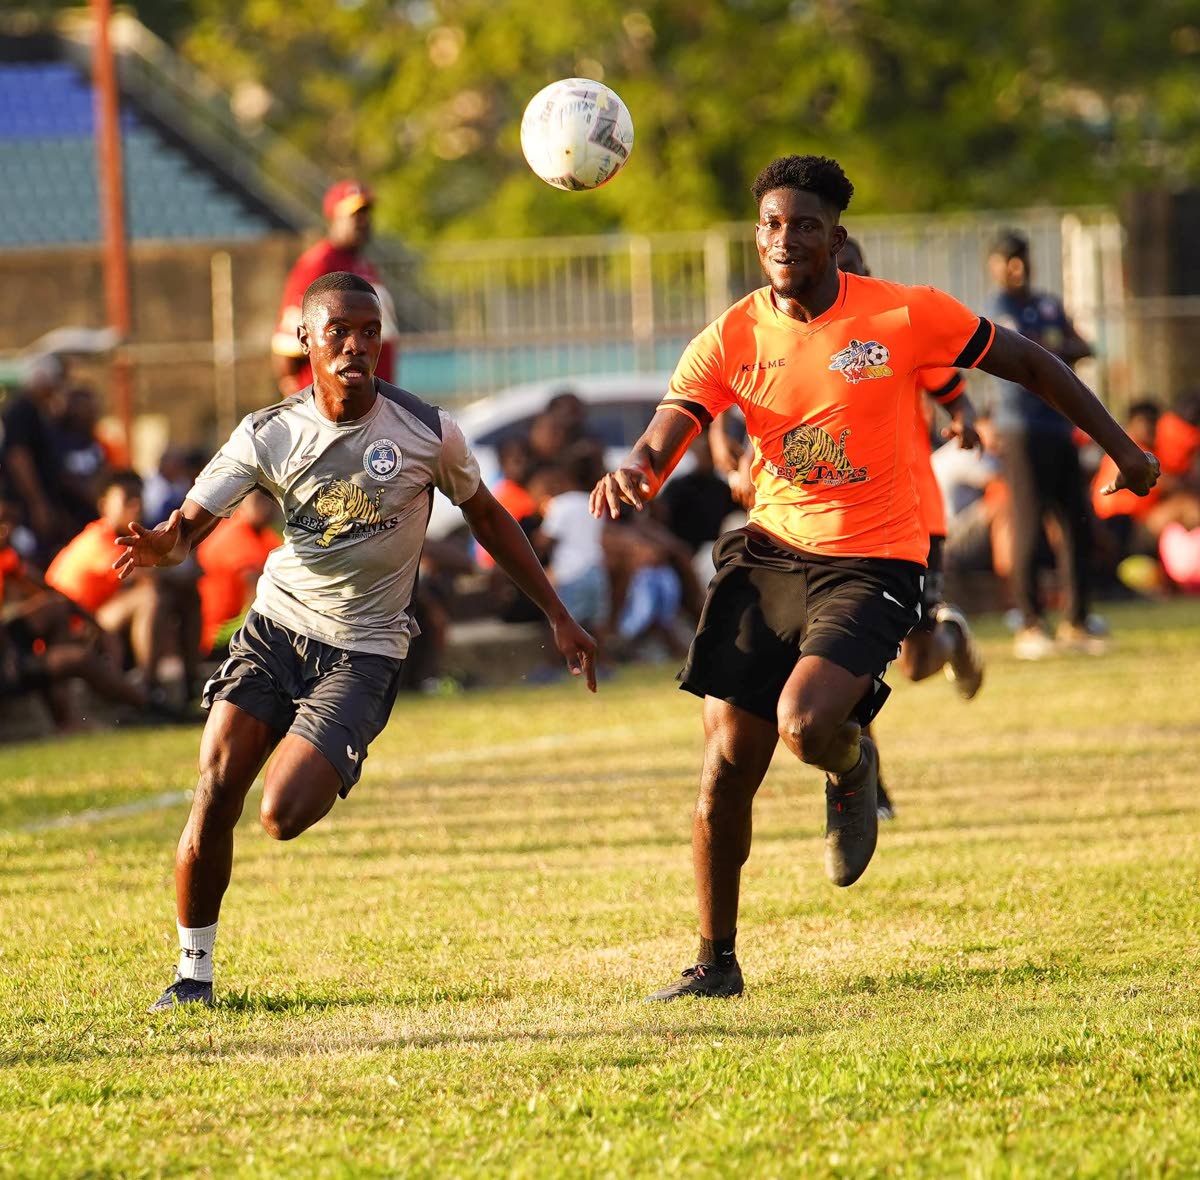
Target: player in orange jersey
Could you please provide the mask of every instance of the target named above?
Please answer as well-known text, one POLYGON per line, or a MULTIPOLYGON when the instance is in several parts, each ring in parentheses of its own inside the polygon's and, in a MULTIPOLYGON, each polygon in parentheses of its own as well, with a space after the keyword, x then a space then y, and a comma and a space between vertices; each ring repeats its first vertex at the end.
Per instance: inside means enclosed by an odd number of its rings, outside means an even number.
POLYGON ((750 850, 752 801, 780 738, 795 756, 827 772, 826 872, 838 886, 857 881, 872 857, 877 837, 877 753, 862 731, 888 695, 881 676, 919 616, 929 535, 921 526, 913 470, 915 401, 922 369, 975 366, 1034 390, 1089 433, 1118 463, 1117 486, 1145 494, 1158 478, 1157 461, 1133 442, 1069 368, 1033 342, 982 319, 944 292, 840 273, 836 261, 847 235, 839 220, 854 190, 839 165, 825 158, 792 156, 774 161, 755 180, 757 252, 769 284, 734 304, 687 346, 654 419, 621 467, 603 477, 592 492, 592 511, 617 517, 624 502, 640 510, 657 492, 696 434, 723 408, 740 407, 754 451, 755 502, 746 527, 724 535, 715 548, 716 571, 680 682, 704 700, 705 756, 692 833, 701 936, 696 964, 650 998, 737 995, 744 989, 735 951, 740 872, 750 850))
MULTIPOLYGON (((974 427, 975 413, 960 373, 954 369, 925 369, 918 372, 918 384, 922 395, 915 399, 914 440, 914 470, 922 524, 929 537, 921 618, 902 643, 896 664, 903 675, 917 683, 943 670, 964 699, 971 700, 982 686, 984 666, 963 611, 944 599, 943 555, 946 536, 946 516, 941 491, 931 464, 930 421, 927 415, 928 401, 941 405, 951 417, 951 424, 942 432, 945 438, 957 437, 962 448, 973 448, 982 445, 974 427)), ((849 237, 838 256, 839 268, 850 275, 871 276, 860 245, 849 237)), ((878 784, 877 808, 880 819, 894 818, 894 807, 880 777, 878 784)))

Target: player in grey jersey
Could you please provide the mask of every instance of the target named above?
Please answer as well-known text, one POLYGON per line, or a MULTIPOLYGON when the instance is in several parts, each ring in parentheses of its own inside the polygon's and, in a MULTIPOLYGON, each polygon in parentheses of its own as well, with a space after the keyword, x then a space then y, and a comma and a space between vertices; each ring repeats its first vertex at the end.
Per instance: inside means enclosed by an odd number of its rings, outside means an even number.
POLYGON ((316 280, 305 294, 299 340, 312 365, 314 385, 269 408, 248 416, 198 477, 181 510, 151 531, 132 523, 116 568, 123 579, 137 567, 176 565, 257 486, 277 499, 285 516, 284 542, 269 558, 247 620, 230 644, 230 656, 204 688, 204 705, 210 711, 200 747, 198 786, 174 862, 180 953, 176 979, 150 1010, 212 1001, 212 957, 220 905, 232 872, 233 833, 250 786, 268 758, 259 819, 274 839, 293 839, 322 818, 357 781, 371 740, 383 729, 394 702, 402 660, 417 629, 409 610, 435 487, 460 506, 475 538, 549 618, 558 651, 595 692, 594 641, 566 611, 518 525, 480 481, 478 466, 457 424, 442 411, 372 376, 381 346, 380 306, 373 288, 358 276, 338 271, 316 280))

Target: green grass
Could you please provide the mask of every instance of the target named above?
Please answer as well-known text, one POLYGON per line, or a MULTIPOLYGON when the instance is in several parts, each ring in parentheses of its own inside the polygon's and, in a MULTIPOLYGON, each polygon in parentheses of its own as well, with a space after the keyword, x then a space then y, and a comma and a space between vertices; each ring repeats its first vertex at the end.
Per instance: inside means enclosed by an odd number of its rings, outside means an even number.
POLYGON ((997 628, 983 629, 990 670, 981 698, 966 707, 943 681, 897 688, 877 727, 899 814, 862 883, 839 893, 822 876, 820 778, 779 754, 760 796, 739 941, 749 992, 737 1002, 648 1007, 640 998, 687 963, 694 935, 687 833, 701 743, 697 701, 674 690, 667 667, 623 676, 591 700, 574 686, 402 702, 351 799, 297 843, 272 844, 247 812, 217 951, 219 1009, 150 1019, 143 1009, 169 979, 175 952, 170 858, 187 803, 61 828, 38 827, 65 814, 147 800, 191 785, 197 730, 91 736, 0 751, 0 1174, 14 1176, 701 1176, 1180 1176, 1200 1174, 1200 905, 1196 904, 1200 842, 1200 602, 1111 611, 1119 643, 1111 657, 1017 665, 997 628))

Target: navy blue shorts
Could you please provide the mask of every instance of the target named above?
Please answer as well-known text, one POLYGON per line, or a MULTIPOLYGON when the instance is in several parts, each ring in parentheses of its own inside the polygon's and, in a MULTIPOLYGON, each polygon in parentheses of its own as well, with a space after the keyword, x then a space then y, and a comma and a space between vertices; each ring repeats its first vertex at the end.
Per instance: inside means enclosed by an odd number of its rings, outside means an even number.
POLYGON ((252 610, 230 642, 229 655, 205 686, 201 702, 206 709, 224 699, 282 734, 296 734, 314 745, 334 767, 344 783, 339 793, 344 798, 359 778, 371 743, 386 726, 398 691, 402 659, 340 648, 292 631, 252 610))

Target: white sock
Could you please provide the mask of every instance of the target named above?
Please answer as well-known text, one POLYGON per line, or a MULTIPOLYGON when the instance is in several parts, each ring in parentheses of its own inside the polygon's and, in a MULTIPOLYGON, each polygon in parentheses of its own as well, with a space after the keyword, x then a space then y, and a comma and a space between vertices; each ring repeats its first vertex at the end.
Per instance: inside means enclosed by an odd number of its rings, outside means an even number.
POLYGON ((188 928, 177 923, 180 943, 180 954, 178 966, 178 973, 181 978, 192 979, 202 982, 212 982, 213 976, 212 957, 218 923, 198 928, 188 928))

